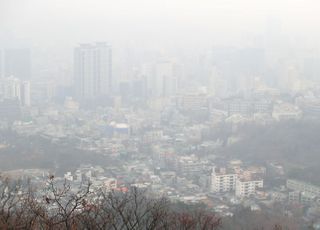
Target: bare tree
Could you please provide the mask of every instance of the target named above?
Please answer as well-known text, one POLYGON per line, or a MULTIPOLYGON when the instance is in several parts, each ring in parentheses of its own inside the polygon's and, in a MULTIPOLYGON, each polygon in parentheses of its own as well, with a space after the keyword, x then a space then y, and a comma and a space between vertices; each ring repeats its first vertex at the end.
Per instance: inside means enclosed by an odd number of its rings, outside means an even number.
POLYGON ((31 229, 35 222, 36 216, 29 213, 29 200, 32 195, 32 188, 29 182, 25 185, 22 184, 22 181, 18 180, 11 180, 6 177, 0 176, 0 229, 31 229))
POLYGON ((91 184, 89 183, 80 188, 75 192, 72 191, 69 183, 65 180, 63 184, 59 186, 55 181, 53 176, 50 176, 47 182, 47 187, 42 198, 37 200, 36 198, 30 200, 30 207, 33 213, 38 217, 41 227, 47 229, 62 229, 72 229, 78 226, 78 219, 84 209, 86 204, 86 200, 90 193, 90 188, 91 184))
POLYGON ((161 229, 164 222, 163 219, 167 217, 168 213, 168 200, 164 198, 154 199, 147 197, 146 191, 137 189, 138 188, 133 188, 127 193, 113 191, 100 193, 100 199, 99 208, 100 212, 99 216, 102 216, 104 220, 101 224, 109 229, 115 229, 113 230, 122 229, 161 229))
POLYGON ((207 230, 216 229, 221 225, 220 220, 213 213, 196 211, 194 212, 178 212, 171 209, 170 203, 165 197, 155 198, 148 194, 146 190, 142 190, 134 187, 127 192, 99 190, 92 189, 90 183, 86 184, 75 190, 65 181, 60 184, 52 175, 48 179, 46 189, 38 193, 29 183, 25 184, 7 179, 0 179, 0 229, 37 229, 50 230, 63 229, 67 230, 80 229, 96 229, 100 230, 104 229, 121 230, 172 230, 179 229, 183 230, 192 229, 207 230))

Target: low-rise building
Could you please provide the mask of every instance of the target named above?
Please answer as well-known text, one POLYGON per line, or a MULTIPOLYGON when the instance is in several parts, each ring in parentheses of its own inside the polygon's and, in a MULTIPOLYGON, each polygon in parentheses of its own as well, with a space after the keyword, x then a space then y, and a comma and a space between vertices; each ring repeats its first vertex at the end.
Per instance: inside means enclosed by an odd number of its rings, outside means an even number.
POLYGON ((296 180, 290 179, 288 179, 287 182, 287 188, 290 189, 295 190, 293 191, 298 191, 310 194, 311 195, 320 196, 320 186, 313 185, 308 183, 296 180))
POLYGON ((297 120, 301 118, 303 114, 301 110, 298 107, 291 104, 285 103, 280 103, 282 104, 277 104, 274 108, 272 115, 274 119, 278 121, 285 120, 297 120))
POLYGON ((237 175, 232 169, 220 168, 213 168, 213 170, 211 180, 211 187, 213 192, 228 192, 234 190, 235 190, 237 175))
POLYGON ((237 197, 246 198, 244 197, 249 197, 253 195, 255 195, 257 187, 258 188, 263 188, 263 180, 259 178, 253 178, 249 180, 244 178, 238 178, 236 182, 236 191, 235 193, 237 197))

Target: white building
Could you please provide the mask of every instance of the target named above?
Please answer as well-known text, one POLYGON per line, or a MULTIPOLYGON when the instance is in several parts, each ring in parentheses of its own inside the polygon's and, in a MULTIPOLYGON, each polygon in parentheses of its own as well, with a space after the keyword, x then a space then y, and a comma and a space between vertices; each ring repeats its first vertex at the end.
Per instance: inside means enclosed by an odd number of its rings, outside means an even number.
POLYGON ((311 194, 320 197, 320 186, 318 186, 301 181, 290 179, 288 179, 286 185, 288 189, 291 189, 295 191, 298 191, 311 194))
POLYGON ((30 87, 30 83, 29 81, 25 81, 21 83, 20 92, 20 100, 22 105, 26 106, 30 106, 31 105, 31 101, 30 94, 31 96, 30 87))
POLYGON ((12 77, 8 77, 10 78, 5 78, 1 79, 0 86, 0 90, 1 96, 2 98, 11 99, 15 98, 20 99, 20 87, 21 83, 19 79, 12 77))
POLYGON ((242 197, 240 198, 249 197, 255 195, 257 187, 258 188, 263 188, 263 180, 261 179, 253 179, 247 180, 242 178, 238 178, 236 181, 236 189, 235 193, 237 197, 242 197))
POLYGON ((9 99, 15 99, 19 100, 20 104, 23 106, 30 106, 31 102, 30 95, 30 82, 28 81, 22 81, 19 79, 12 76, 10 77, 1 79, 0 82, 0 98, 9 99))
POLYGON ((190 155, 192 156, 183 156, 179 157, 177 163, 177 167, 180 173, 192 173, 190 174, 198 173, 202 172, 206 167, 206 166, 208 163, 207 161, 203 161, 199 159, 194 155, 190 155))
POLYGON ((211 187, 213 192, 227 192, 235 190, 236 184, 237 175, 233 170, 224 168, 216 169, 218 168, 213 168, 213 170, 211 178, 211 187))

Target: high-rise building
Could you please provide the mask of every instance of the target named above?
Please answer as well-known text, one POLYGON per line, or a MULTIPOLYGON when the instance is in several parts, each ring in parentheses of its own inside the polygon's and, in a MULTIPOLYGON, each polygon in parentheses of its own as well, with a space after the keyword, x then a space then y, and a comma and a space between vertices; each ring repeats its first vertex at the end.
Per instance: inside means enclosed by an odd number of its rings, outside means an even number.
POLYGON ((103 96, 108 95, 112 92, 112 51, 110 46, 105 43, 97 43, 93 44, 82 44, 74 49, 74 78, 75 94, 78 99, 92 99, 103 96))
POLYGON ((31 104, 30 94, 31 96, 30 88, 30 82, 28 81, 23 81, 25 82, 21 82, 20 91, 20 100, 22 105, 25 106, 30 106, 31 104))
POLYGON ((31 57, 30 50, 28 49, 6 49, 4 55, 4 73, 5 77, 8 77, 13 76, 16 78, 23 80, 29 80, 31 77, 31 57))
POLYGON ((11 77, 7 78, 1 79, 0 84, 0 96, 1 98, 10 99, 20 99, 21 87, 20 80, 16 78, 11 77))
POLYGON ((146 85, 147 91, 149 95, 156 98, 163 97, 167 97, 174 96, 177 91, 179 79, 181 76, 181 68, 176 60, 163 60, 152 64, 148 66, 144 66, 144 73, 147 77, 146 85))
POLYGON ((0 99, 3 99, 16 100, 23 106, 30 106, 31 102, 30 101, 30 82, 28 81, 21 81, 21 80, 17 78, 10 77, 8 78, 4 78, 0 80, 0 99))

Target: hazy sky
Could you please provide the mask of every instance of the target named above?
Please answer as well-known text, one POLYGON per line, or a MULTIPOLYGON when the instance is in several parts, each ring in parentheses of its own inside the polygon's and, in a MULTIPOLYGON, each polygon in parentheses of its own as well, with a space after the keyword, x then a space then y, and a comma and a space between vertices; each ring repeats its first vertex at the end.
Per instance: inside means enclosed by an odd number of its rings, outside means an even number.
POLYGON ((4 43, 16 41, 49 46, 59 44, 69 45, 80 42, 88 42, 98 40, 107 40, 111 42, 126 41, 132 41, 144 43, 181 43, 185 45, 193 44, 235 43, 240 40, 244 41, 250 36, 261 36, 265 34, 268 18, 275 18, 275 24, 280 23, 283 32, 302 37, 318 39, 320 32, 320 0, 314 0, 0 0, 0 34, 4 43))

